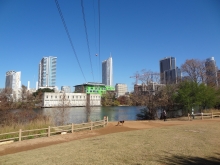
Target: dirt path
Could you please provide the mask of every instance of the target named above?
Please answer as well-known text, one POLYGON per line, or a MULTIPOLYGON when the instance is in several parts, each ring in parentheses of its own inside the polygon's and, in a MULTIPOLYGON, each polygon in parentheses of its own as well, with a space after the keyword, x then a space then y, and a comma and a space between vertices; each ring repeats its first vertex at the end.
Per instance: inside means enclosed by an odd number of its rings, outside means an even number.
POLYGON ((26 140, 9 144, 1 145, 0 148, 0 156, 15 153, 34 149, 48 146, 52 145, 80 139, 98 136, 108 134, 120 132, 121 132, 144 129, 150 129, 159 127, 170 126, 180 125, 193 124, 198 124, 200 123, 217 121, 220 122, 220 119, 215 119, 211 120, 208 119, 204 120, 184 121, 179 121, 175 120, 169 121, 163 122, 165 121, 125 121, 124 125, 116 126, 117 122, 110 122, 106 127, 89 131, 84 131, 71 134, 59 135, 28 140, 26 140))

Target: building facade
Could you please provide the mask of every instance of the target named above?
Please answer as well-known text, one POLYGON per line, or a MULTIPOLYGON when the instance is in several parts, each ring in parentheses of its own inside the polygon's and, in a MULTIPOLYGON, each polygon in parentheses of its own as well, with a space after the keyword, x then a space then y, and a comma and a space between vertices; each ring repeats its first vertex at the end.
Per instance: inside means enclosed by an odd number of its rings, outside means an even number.
POLYGON ((206 73, 207 79, 207 85, 216 86, 218 86, 218 71, 214 57, 210 57, 212 58, 207 58, 205 62, 206 73))
POLYGON ((102 62, 102 83, 108 86, 113 86, 113 62, 112 57, 109 57, 108 59, 102 62))
POLYGON ((176 59, 173 57, 167 57, 165 58, 160 60, 160 80, 161 84, 165 84, 176 83, 181 80, 181 70, 177 67, 176 66, 176 59))
POLYGON ((115 86, 116 97, 119 97, 125 95, 127 92, 127 84, 119 83, 118 82, 115 86))
POLYGON ((56 69, 57 61, 57 57, 50 56, 48 57, 43 57, 39 64, 39 70, 38 83, 38 87, 51 87, 56 86, 56 69))
POLYGON ((83 107, 88 105, 93 106, 101 106, 101 97, 99 94, 95 94, 77 93, 59 93, 45 92, 43 96, 43 100, 42 107, 68 107, 81 106, 83 107))
POLYGON ((6 75, 5 88, 7 88, 11 89, 11 94, 13 94, 13 96, 15 99, 19 99, 20 97, 21 81, 21 72, 19 71, 20 72, 13 71, 9 71, 5 73, 7 74, 6 75))
POLYGON ((90 82, 83 84, 74 86, 75 88, 75 93, 80 93, 95 94, 100 94, 98 95, 106 94, 107 90, 109 92, 113 91, 111 92, 115 92, 115 88, 111 86, 106 86, 105 84, 99 83, 90 82))

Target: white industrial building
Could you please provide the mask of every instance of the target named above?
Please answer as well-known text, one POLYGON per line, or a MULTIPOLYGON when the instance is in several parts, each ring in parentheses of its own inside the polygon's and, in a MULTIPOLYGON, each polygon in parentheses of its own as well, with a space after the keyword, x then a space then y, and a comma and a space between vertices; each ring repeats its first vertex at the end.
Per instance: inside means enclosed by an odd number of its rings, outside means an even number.
POLYGON ((99 94, 95 94, 77 93, 59 93, 45 92, 43 96, 43 100, 42 107, 61 107, 65 106, 69 107, 78 106, 88 106, 86 105, 93 106, 101 106, 101 97, 99 94))

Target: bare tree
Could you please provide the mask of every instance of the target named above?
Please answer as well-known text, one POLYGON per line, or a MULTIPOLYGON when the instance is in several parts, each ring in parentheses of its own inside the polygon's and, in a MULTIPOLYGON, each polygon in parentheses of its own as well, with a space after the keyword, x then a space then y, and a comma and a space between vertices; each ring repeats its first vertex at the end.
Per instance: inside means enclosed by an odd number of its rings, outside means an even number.
POLYGON ((53 116, 54 114, 55 123, 58 125, 64 125, 66 122, 67 124, 67 122, 69 118, 69 108, 67 107, 70 107, 70 101, 68 97, 70 96, 66 95, 66 93, 63 93, 60 97, 59 103, 58 107, 54 110, 53 116))
POLYGON ((184 78, 194 82, 201 83, 206 83, 206 72, 205 61, 203 61, 196 59, 189 59, 191 60, 186 60, 184 64, 181 65, 181 70, 184 78))

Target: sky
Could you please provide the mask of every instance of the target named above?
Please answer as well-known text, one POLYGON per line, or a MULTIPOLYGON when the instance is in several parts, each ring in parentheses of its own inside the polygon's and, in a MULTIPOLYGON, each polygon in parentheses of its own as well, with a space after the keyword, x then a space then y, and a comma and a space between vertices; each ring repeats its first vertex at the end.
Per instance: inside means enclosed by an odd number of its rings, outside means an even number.
POLYGON ((5 78, 6 72, 12 70, 17 71, 21 71, 21 83, 26 86, 30 80, 30 87, 35 88, 38 77, 38 69, 40 60, 44 57, 51 56, 57 57, 57 67, 56 84, 60 90, 61 86, 73 86, 88 82, 102 82, 101 62, 112 56, 113 62, 113 77, 114 85, 117 83, 124 83, 128 85, 128 90, 132 92, 135 79, 130 77, 144 69, 159 73, 159 60, 171 56, 176 58, 176 64, 179 68, 187 59, 195 59, 204 60, 210 57, 214 57, 217 65, 220 67, 220 0, 100 0, 100 11, 98 7, 98 0, 83 0, 83 4, 86 24, 87 34, 90 50, 88 48, 82 10, 81 0, 58 0, 63 17, 74 47, 75 53, 72 48, 54 0, 0 0, 0 88, 5 88, 5 78))

